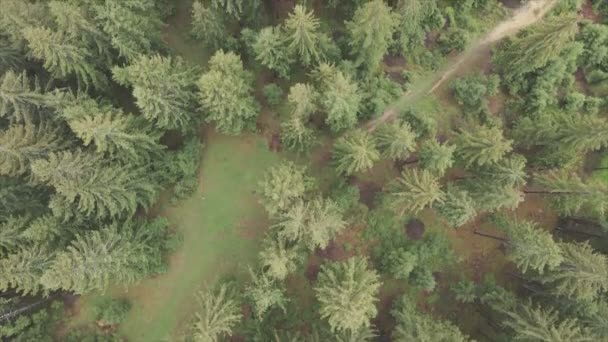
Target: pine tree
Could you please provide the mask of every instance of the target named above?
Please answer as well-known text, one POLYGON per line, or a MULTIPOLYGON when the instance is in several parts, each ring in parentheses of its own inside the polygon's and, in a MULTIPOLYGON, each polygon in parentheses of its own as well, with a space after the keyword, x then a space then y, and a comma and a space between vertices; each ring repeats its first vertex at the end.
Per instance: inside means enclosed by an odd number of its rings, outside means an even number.
POLYGON ((46 208, 46 200, 47 194, 45 190, 32 182, 25 178, 0 176, 0 221, 5 219, 9 216, 14 215, 21 215, 30 212, 38 212, 46 208))
POLYGON ((465 183, 464 187, 475 201, 478 211, 487 211, 492 212, 504 208, 515 210, 524 199, 523 193, 519 190, 513 187, 503 187, 474 180, 465 183))
POLYGON ((147 159, 151 154, 159 152, 162 148, 157 142, 160 138, 160 133, 154 131, 146 121, 132 115, 125 115, 121 110, 106 106, 101 106, 91 99, 84 99, 64 109, 64 114, 72 131, 80 138, 85 146, 94 145, 98 153, 106 153, 110 156, 125 161, 147 159))
POLYGON ((264 273, 255 274, 250 268, 249 272, 252 279, 252 284, 246 288, 247 297, 253 302, 254 312, 258 318, 262 318, 271 308, 276 307, 280 308, 285 312, 285 305, 288 300, 285 296, 284 291, 277 282, 269 277, 264 273))
POLYGON ((557 115, 555 124, 557 126, 554 139, 554 143, 572 147, 581 152, 586 152, 599 149, 608 146, 608 121, 593 115, 557 115))
POLYGON ((48 105, 53 102, 53 98, 50 96, 41 92, 36 80, 33 82, 28 78, 25 72, 18 74, 9 69, 0 79, 0 117, 6 117, 16 121, 31 121, 34 117, 35 110, 48 105))
POLYGON ((73 3, 54 0, 49 2, 49 10, 53 17, 59 31, 63 34, 68 37, 70 41, 75 43, 80 40, 80 46, 97 50, 96 56, 110 66, 112 58, 110 39, 103 31, 99 29, 94 21, 93 13, 84 6, 73 3))
POLYGON ((560 243, 559 246, 562 251, 563 258, 563 262, 557 267, 544 273, 537 279, 547 286, 553 294, 583 301, 593 299, 604 293, 608 290, 608 259, 605 255, 598 253, 587 243, 560 243))
POLYGON ((29 166, 31 162, 37 159, 46 157, 50 153, 61 150, 69 146, 63 139, 63 135, 61 129, 53 127, 49 124, 42 123, 37 126, 31 124, 17 125, 11 125, 4 131, 0 133, 0 174, 13 176, 22 175, 28 172, 29 166))
POLYGON ((216 342, 227 336, 231 336, 236 324, 241 321, 242 317, 238 303, 233 297, 226 285, 221 285, 218 290, 201 292, 198 295, 198 307, 193 321, 190 327, 190 333, 194 341, 211 342, 216 342))
POLYGON ((93 57, 86 47, 78 46, 70 42, 61 34, 44 27, 35 28, 29 27, 24 30, 24 36, 28 43, 32 56, 38 59, 43 60, 45 68, 56 77, 66 79, 73 75, 78 82, 79 88, 85 89, 92 85, 96 88, 104 88, 107 83, 105 76, 96 67, 93 57))
POLYGON ((447 321, 438 320, 428 315, 418 312, 413 304, 404 296, 392 313, 398 323, 392 335, 393 340, 397 342, 419 341, 424 342, 440 341, 453 342, 467 342, 471 340, 465 335, 454 325, 447 321))
POLYGON ((69 206, 88 216, 100 217, 116 217, 128 213, 133 214, 139 205, 148 206, 156 196, 157 186, 144 176, 146 171, 141 168, 127 167, 119 165, 105 165, 99 162, 98 158, 79 151, 73 152, 50 153, 48 160, 39 159, 31 164, 32 172, 36 179, 54 187, 56 194, 50 205, 54 212, 61 213, 65 206, 69 206))
POLYGON ((235 18, 239 19, 242 14, 249 13, 253 13, 257 8, 260 4, 259 0, 212 0, 211 3, 215 8, 220 9, 229 15, 235 18))
POLYGON ((256 39, 252 47, 256 56, 256 60, 269 69, 276 72, 281 77, 287 79, 289 78, 290 66, 293 62, 292 58, 285 47, 283 33, 279 27, 265 27, 257 35, 256 39))
MULTIPOLYGON (((417 49, 418 47, 423 46, 426 35, 426 31, 430 30, 428 23, 433 15, 442 19, 436 2, 431 1, 419 0, 399 0, 395 7, 395 11, 398 15, 397 22, 398 40, 402 53, 407 56, 417 49)), ((443 26, 441 22, 439 26, 443 26)))
POLYGON ((353 257, 344 262, 326 264, 322 265, 315 288, 316 297, 320 304, 320 313, 322 318, 327 319, 332 331, 348 331, 353 332, 357 331, 362 327, 370 326, 370 320, 378 314, 375 304, 380 286, 379 276, 375 270, 370 270, 366 259, 358 257, 353 257))
POLYGON ((192 27, 191 34, 196 38, 202 40, 205 45, 215 50, 232 45, 234 38, 232 37, 226 37, 226 25, 223 17, 214 6, 207 6, 199 1, 195 1, 192 5, 192 27))
POLYGON ((430 207, 435 203, 443 203, 445 199, 445 195, 441 189, 437 178, 427 171, 414 169, 412 170, 404 170, 401 176, 391 183, 388 190, 389 195, 390 205, 398 215, 402 216, 406 213, 410 213, 415 214, 426 207, 430 207))
POLYGON ((0 290, 5 291, 12 289, 24 295, 36 295, 41 291, 40 278, 47 269, 51 266, 52 260, 52 256, 45 249, 35 246, 23 247, 15 253, 9 254, 6 258, 0 259, 0 286, 0 290))
POLYGON ((345 23, 351 39, 349 42, 352 48, 353 55, 357 56, 355 63, 359 65, 363 65, 369 70, 374 70, 378 67, 384 56, 388 52, 388 48, 392 41, 393 32, 396 25, 395 18, 390 7, 381 0, 372 0, 356 10, 352 21, 345 23))
POLYGON ((481 166, 474 171, 476 178, 480 179, 480 181, 502 187, 518 187, 524 185, 526 182, 527 175, 525 170, 526 160, 523 156, 514 154, 508 157, 501 159, 495 163, 488 164, 481 166))
POLYGON ((392 121, 394 122, 384 124, 374 131, 379 148, 382 152, 384 157, 396 160, 398 159, 403 160, 407 159, 411 153, 416 149, 416 135, 412 130, 409 124, 406 122, 392 121))
POLYGON ((505 49, 501 49, 497 56, 498 64, 508 73, 513 74, 529 72, 545 66, 552 59, 556 58, 568 43, 572 41, 578 29, 578 19, 574 16, 569 16, 563 17, 555 16, 543 21, 530 29, 527 35, 517 38, 509 45, 505 49))
POLYGON ((512 141, 504 138, 501 130, 496 127, 486 127, 482 126, 474 129, 470 129, 466 131, 462 131, 457 138, 457 148, 456 152, 459 157, 465 164, 468 168, 474 165, 481 166, 496 162, 501 159, 504 155, 512 150, 512 141))
POLYGON ((298 56, 299 60, 306 66, 314 64, 323 60, 325 56, 324 46, 330 38, 320 31, 320 24, 319 19, 315 17, 313 11, 307 12, 305 8, 301 5, 296 5, 292 14, 290 13, 284 24, 288 51, 292 54, 298 56))
POLYGON ((4 256, 12 251, 16 251, 18 247, 23 244, 24 240, 22 236, 23 231, 26 229, 31 219, 28 215, 23 215, 21 216, 8 216, 0 225, 0 256, 4 256))
POLYGON ((596 341, 593 337, 589 335, 586 329, 582 329, 578 322, 574 319, 565 319, 560 321, 558 313, 554 310, 550 309, 544 309, 538 306, 535 307, 530 304, 520 304, 516 310, 502 310, 507 317, 502 324, 514 331, 514 338, 517 340, 522 340, 554 342, 587 342, 596 341))
POLYGON ((319 95, 311 85, 304 83, 297 83, 291 87, 288 96, 288 101, 292 108, 292 115, 295 116, 304 118, 306 121, 317 109, 317 100, 319 95))
POLYGON ((302 151, 309 147, 314 143, 315 137, 313 129, 306 125, 310 117, 317 109, 317 100, 318 96, 313 87, 307 84, 297 83, 291 87, 288 96, 288 100, 292 111, 289 118, 281 123, 282 135, 282 142, 291 149, 302 151))
POLYGON ((538 274, 543 274, 545 270, 551 270, 560 265, 563 261, 563 256, 560 247, 553 239, 550 233, 537 226, 534 222, 528 221, 519 221, 499 219, 499 227, 506 233, 508 241, 506 242, 507 248, 508 258, 515 263, 524 274, 530 270, 538 274))
POLYGON ((288 248, 282 240, 276 240, 269 237, 264 240, 264 249, 259 254, 259 260, 266 275, 281 282, 290 274, 296 271, 300 256, 297 248, 288 248))
POLYGON ((220 132, 231 134, 238 134, 245 128, 252 125, 259 110, 259 105, 252 96, 253 88, 253 79, 251 73, 244 70, 240 57, 231 52, 225 53, 221 50, 216 52, 209 62, 210 70, 202 75, 199 81, 200 97, 200 102, 207 115, 207 121, 213 121, 220 132))
POLYGON ((439 204, 436 209, 437 213, 445 218, 450 226, 457 228, 465 224, 475 218, 477 214, 476 204, 467 191, 454 187, 448 186, 444 202, 439 204))
POLYGON ((156 8, 154 2, 143 0, 107 0, 102 3, 93 5, 93 9, 96 21, 101 23, 103 31, 109 36, 112 46, 118 51, 120 56, 128 60, 133 60, 141 54, 146 54, 151 52, 154 45, 158 44, 161 40, 162 21, 156 8))
POLYGON ((2 10, 0 13, 0 30, 6 37, 7 35, 9 41, 17 46, 21 46, 24 39, 24 29, 31 27, 37 27, 48 23, 48 10, 45 3, 37 2, 34 3, 26 1, 16 0, 2 0, 2 10))
POLYGON ((295 202, 303 199, 306 194, 314 187, 314 180, 308 175, 305 168, 297 166, 291 162, 287 162, 271 167, 266 173, 263 180, 260 184, 260 191, 261 201, 269 215, 272 217, 289 209, 295 202))
POLYGON ((347 129, 353 128, 357 123, 357 115, 360 109, 361 97, 357 83, 352 80, 340 71, 336 71, 333 75, 324 82, 321 88, 321 93, 320 102, 327 115, 325 122, 329 126, 332 131, 337 132, 347 129))
POLYGON ((115 223, 98 230, 92 230, 78 234, 68 247, 63 251, 57 253, 50 268, 46 269, 40 280, 41 284, 50 291, 60 289, 82 294, 96 290, 103 291, 110 285, 130 285, 158 268, 158 264, 162 263, 161 245, 166 237, 158 235, 163 233, 167 225, 165 220, 158 220, 142 226, 138 222, 129 221, 119 226, 115 223))
POLYGON ((336 167, 338 173, 350 175, 349 174, 365 171, 371 168, 376 161, 380 158, 380 154, 376 147, 375 139, 367 132, 360 130, 354 130, 339 138, 335 143, 333 147, 333 157, 336 167))
POLYGON ((159 55, 147 56, 142 55, 133 60, 131 65, 124 67, 113 67, 114 79, 121 84, 132 86, 137 105, 141 110, 145 118, 155 124, 158 128, 166 130, 173 129, 179 129, 184 132, 192 128, 192 123, 197 120, 194 116, 196 104, 196 83, 198 70, 188 65, 180 58, 163 57, 159 55))
POLYGON ((422 144, 419 154, 420 166, 424 169, 429 171, 438 176, 442 176, 453 164, 453 156, 456 146, 447 144, 448 143, 441 144, 434 139, 430 139, 422 144))
POLYGON ((565 172, 551 172, 536 177, 536 182, 545 189, 540 191, 526 190, 525 193, 537 193, 551 195, 551 204, 561 213, 566 216, 572 216, 581 213, 589 214, 598 217, 604 217, 608 211, 608 187, 605 183, 592 179, 583 181, 578 175, 565 172))
POLYGON ((291 117, 281 123, 281 141, 287 148, 301 152, 304 151, 313 145, 316 139, 315 133, 313 129, 307 126, 307 122, 301 117, 293 115, 291 117))

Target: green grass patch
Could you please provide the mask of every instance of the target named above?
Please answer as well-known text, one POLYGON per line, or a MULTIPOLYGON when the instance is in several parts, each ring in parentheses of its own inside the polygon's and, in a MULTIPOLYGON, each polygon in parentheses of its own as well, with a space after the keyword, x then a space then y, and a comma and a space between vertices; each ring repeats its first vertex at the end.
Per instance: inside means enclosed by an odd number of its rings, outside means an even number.
POLYGON ((267 226, 267 218, 254 193, 258 183, 266 169, 279 160, 278 155, 269 152, 263 139, 251 134, 233 137, 212 133, 207 137, 201 165, 199 189, 192 197, 163 212, 183 238, 183 245, 171 256, 167 273, 144 281, 140 284, 116 295, 127 297, 134 306, 125 321, 121 324, 119 333, 131 341, 153 341, 174 340, 195 308, 197 291, 222 275, 229 273, 244 273, 247 264, 255 261, 259 242, 267 226))

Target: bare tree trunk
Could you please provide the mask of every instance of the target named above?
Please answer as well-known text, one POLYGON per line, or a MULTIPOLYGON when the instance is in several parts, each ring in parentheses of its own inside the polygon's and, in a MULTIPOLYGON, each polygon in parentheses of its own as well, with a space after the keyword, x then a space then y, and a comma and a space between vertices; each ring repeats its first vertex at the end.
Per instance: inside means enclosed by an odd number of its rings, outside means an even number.
POLYGON ((504 243, 508 243, 508 239, 501 237, 484 233, 477 231, 479 230, 475 230, 474 229, 473 234, 489 238, 500 241, 504 243))
POLYGON ((555 230, 566 233, 576 234, 583 235, 588 237, 599 238, 604 238, 604 236, 597 234, 587 232, 576 230, 569 229, 563 228, 558 226, 558 227, 555 228, 555 230))
POLYGON ((43 298, 37 301, 11 311, 0 315, 0 321, 5 320, 11 319, 11 318, 28 311, 58 297, 59 297, 60 294, 56 294, 45 298, 43 298))

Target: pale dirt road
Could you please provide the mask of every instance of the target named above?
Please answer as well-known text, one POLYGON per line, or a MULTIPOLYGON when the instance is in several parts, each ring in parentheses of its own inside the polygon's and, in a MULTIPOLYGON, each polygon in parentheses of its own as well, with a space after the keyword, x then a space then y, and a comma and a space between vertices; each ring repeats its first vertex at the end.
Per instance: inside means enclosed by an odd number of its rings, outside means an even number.
POLYGON ((398 113, 398 109, 407 103, 411 103, 419 97, 431 94, 460 70, 470 66, 484 65, 484 59, 489 58, 491 48, 493 44, 506 37, 513 35, 538 21, 556 4, 557 0, 532 0, 520 8, 514 11, 513 15, 499 24, 482 38, 475 42, 452 63, 449 64, 448 68, 440 71, 433 77, 430 78, 435 82, 424 82, 420 84, 412 86, 412 90, 408 90, 395 104, 391 106, 379 117, 366 124, 368 131, 373 131, 378 125, 391 119, 398 113))

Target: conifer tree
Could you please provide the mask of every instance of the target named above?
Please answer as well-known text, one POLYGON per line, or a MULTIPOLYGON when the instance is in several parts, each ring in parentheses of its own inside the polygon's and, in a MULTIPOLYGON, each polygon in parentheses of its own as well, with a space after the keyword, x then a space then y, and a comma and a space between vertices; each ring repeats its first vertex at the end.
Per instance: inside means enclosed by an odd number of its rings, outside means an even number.
POLYGON ((448 186, 444 202, 439 204, 436 209, 437 213, 445 218, 450 226, 457 228, 465 224, 475 218, 477 214, 476 205, 474 201, 470 196, 467 191, 454 187, 448 186))
POLYGON ((504 208, 515 210, 524 199, 524 196, 522 192, 516 188, 512 187, 503 187, 474 180, 465 183, 464 187, 475 201, 478 211, 487 211, 492 212, 504 208))
POLYGON ((367 132, 360 130, 356 130, 348 133, 337 140, 334 145, 333 150, 333 157, 336 167, 338 173, 350 175, 348 174, 365 171, 371 168, 376 161, 380 158, 380 154, 376 147, 375 139, 367 132))
POLYGON ((330 38, 320 31, 320 24, 319 19, 315 17, 312 10, 308 12, 302 5, 296 5, 292 13, 290 13, 284 24, 286 35, 286 39, 288 51, 297 57, 303 65, 308 66, 323 60, 325 56, 325 46, 330 38))
POLYGON ((283 280, 290 274, 296 270, 300 257, 297 248, 288 248, 282 240, 276 240, 268 237, 264 241, 264 249, 259 254, 259 259, 265 273, 270 277, 279 281, 283 280))
POLYGON ((410 213, 415 214, 426 207, 430 207, 435 203, 443 203, 445 199, 445 194, 441 189, 437 178, 427 171, 414 169, 412 170, 404 170, 399 178, 398 178, 390 184, 388 189, 390 205, 398 215, 402 216, 406 213, 410 213))
POLYGON ((457 148, 456 152, 459 157, 465 164, 468 167, 475 165, 480 166, 496 162, 512 149, 512 141, 504 138, 501 130, 496 127, 485 127, 484 126, 462 131, 457 138, 457 148))
POLYGON ((418 312, 413 304, 404 296, 392 313, 398 323, 392 335, 394 341, 398 342, 417 341, 433 341, 466 342, 471 340, 465 335, 454 325, 447 321, 438 320, 428 315, 418 312))
POLYGON ((190 332, 191 336, 195 341, 210 342, 220 341, 222 338, 231 336, 236 325, 242 318, 239 306, 236 300, 232 298, 233 296, 226 285, 221 285, 218 290, 201 292, 198 295, 198 305, 196 314, 190 327, 190 332))
POLYGON ((495 163, 488 164, 481 166, 474 171, 476 178, 483 182, 503 187, 518 187, 524 185, 526 182, 527 175, 525 170, 526 160, 523 156, 515 154, 500 160, 495 163))
POLYGON ((594 299, 608 290, 608 258, 604 255, 597 252, 587 243, 560 243, 559 246, 562 251, 563 261, 559 266, 544 273, 537 279, 541 282, 555 295, 573 299, 577 299, 582 301, 594 299))
POLYGON ((246 288, 247 297, 253 302, 254 312, 258 318, 262 318, 268 311, 274 307, 280 308, 285 312, 285 305, 288 300, 285 295, 284 290, 275 280, 269 277, 264 273, 255 273, 249 268, 249 272, 252 279, 252 284, 246 288))
POLYGON ((592 179, 583 181, 578 175, 565 172, 551 172, 537 176, 536 182, 545 189, 537 191, 533 190, 526 190, 525 193, 537 193, 549 195, 553 206, 565 216, 571 216, 579 213, 583 213, 597 217, 605 217, 608 210, 608 187, 605 183, 592 179))
POLYGON ((508 258, 515 263, 522 273, 533 271, 537 274, 543 274, 546 270, 550 270, 560 265, 563 261, 563 256, 560 247, 553 239, 550 233, 537 226, 534 222, 528 221, 520 221, 499 219, 499 227, 506 233, 508 241, 506 242, 508 258))
POLYGON ((456 146, 445 143, 441 144, 434 139, 430 139, 422 144, 419 154, 420 166, 424 169, 429 171, 441 177, 453 164, 453 156, 456 146))
POLYGON ((37 159, 46 157, 49 153, 61 150, 69 146, 63 139, 63 135, 60 129, 54 127, 49 124, 42 123, 37 126, 32 124, 14 125, 9 126, 6 130, 0 133, 0 174, 13 176, 22 175, 26 173, 31 162, 37 159))
POLYGON ((16 121, 31 121, 34 117, 34 110, 49 105, 52 101, 52 97, 41 92, 36 80, 33 82, 28 78, 25 72, 18 74, 9 69, 0 79, 0 117, 6 117, 16 121))
POLYGON ((260 184, 260 194, 262 203, 265 207, 267 212, 272 217, 289 209, 295 202, 303 199, 307 192, 311 190, 314 186, 314 181, 307 173, 305 168, 297 166, 291 162, 286 162, 270 168, 266 173, 263 180, 260 184))
POLYGON ((74 76, 78 82, 79 88, 85 89, 92 85, 97 88, 104 88, 107 82, 105 76, 97 69, 90 51, 85 47, 75 45, 67 40, 62 34, 52 31, 45 27, 29 27, 24 30, 24 36, 28 43, 32 56, 43 61, 45 67, 53 76, 65 79, 74 76))
POLYGON ((20 215, 29 212, 37 212, 47 207, 46 202, 47 193, 44 189, 34 184, 28 178, 0 176, 0 221, 5 219, 9 216, 14 215, 20 215))
POLYGON ((289 118, 281 123, 282 135, 282 142, 291 149, 302 151, 311 146, 314 142, 315 135, 313 129, 307 126, 308 121, 310 117, 317 109, 317 99, 318 95, 315 91, 313 87, 307 84, 297 83, 291 87, 288 96, 288 100, 292 111, 289 118))
POLYGON ((41 291, 40 278, 47 269, 51 266, 52 260, 52 256, 45 250, 38 246, 29 246, 18 249, 15 253, 9 254, 6 258, 0 259, 0 268, 3 272, 0 272, 0 290, 5 291, 12 289, 24 295, 33 295, 37 294, 41 291))
POLYGON ((3 32, 3 35, 7 36, 9 41, 17 46, 21 46, 24 40, 24 29, 31 27, 37 27, 48 23, 48 11, 45 3, 37 2, 32 2, 16 0, 2 0, 2 10, 0 13, 0 31, 3 32))
POLYGON ((288 101, 292 108, 292 115, 306 119, 317 110, 317 100, 319 95, 311 85, 304 83, 297 83, 291 87, 288 96, 288 101))
POLYGON ((111 64, 112 57, 110 39, 104 32, 97 27, 93 17, 94 13, 87 9, 86 5, 79 5, 75 3, 53 0, 48 3, 50 13, 53 17, 59 31, 63 34, 68 37, 70 41, 75 43, 79 40, 81 46, 96 51, 97 58, 103 60, 105 64, 111 64))
POLYGON ((581 328, 580 324, 574 319, 567 318, 560 321, 558 313, 554 310, 550 309, 544 309, 538 306, 535 307, 531 304, 521 304, 514 310, 502 310, 507 317, 502 324, 514 331, 514 339, 524 341, 526 340, 560 342, 588 342, 596 340, 585 329, 581 328))
POLYGON ((54 187, 56 194, 53 200, 49 206, 56 212, 61 212, 65 206, 70 206, 86 216, 100 217, 116 217, 128 213, 133 214, 139 205, 146 206, 150 204, 154 198, 158 187, 145 175, 145 170, 141 168, 129 167, 118 165, 104 165, 96 158, 80 151, 76 152, 49 153, 48 160, 38 159, 31 166, 33 174, 37 180, 54 187))
POLYGON ((361 95, 357 83, 340 71, 336 71, 332 76, 325 80, 321 88, 321 93, 320 102, 327 115, 325 122, 329 126, 332 131, 337 132, 347 129, 353 128, 357 122, 357 115, 360 109, 361 95))
POLYGON ((72 131, 80 138, 85 146, 94 145, 98 153, 106 153, 110 156, 125 161, 135 161, 145 159, 150 155, 163 149, 157 142, 160 138, 160 133, 154 131, 146 121, 132 115, 125 115, 121 110, 106 106, 101 106, 91 99, 84 99, 64 109, 64 114, 72 131))
POLYGON ((281 78, 289 79, 290 65, 293 61, 291 56, 285 46, 284 41, 283 33, 279 27, 265 27, 257 35, 256 39, 252 47, 256 56, 256 60, 269 69, 277 73, 281 78))
POLYGON ((382 152, 384 157, 396 160, 398 159, 403 160, 407 159, 411 153, 416 149, 416 135, 412 130, 409 124, 405 122, 394 121, 394 122, 384 124, 374 131, 378 143, 378 147, 382 152))
POLYGON ((193 115, 196 111, 196 83, 198 76, 197 69, 188 65, 180 58, 163 57, 159 55, 148 56, 140 55, 127 67, 117 67, 113 68, 114 79, 121 84, 132 86, 137 105, 141 110, 145 118, 155 124, 158 128, 166 130, 173 129, 178 129, 184 132, 191 129, 192 123, 197 121, 193 115))
POLYGON ((223 17, 214 6, 206 6, 203 2, 196 0, 192 5, 192 27, 191 34, 196 38, 202 40, 204 44, 216 50, 222 47, 228 47, 233 43, 234 39, 233 37, 226 37, 226 25, 223 17))
POLYGON ((101 23, 103 31, 110 37, 110 41, 114 49, 118 50, 120 56, 128 60, 133 60, 141 54, 146 54, 151 52, 154 46, 161 41, 161 34, 162 24, 159 13, 155 6, 154 2, 143 0, 106 0, 101 3, 93 5, 96 20, 101 23))
POLYGON ((24 238, 22 236, 23 231, 27 228, 31 218, 25 214, 21 216, 10 216, 5 219, 0 225, 0 256, 3 256, 15 250, 24 242, 24 238))
POLYGON ((316 297, 320 304, 320 313, 322 318, 327 319, 332 331, 348 331, 353 332, 370 325, 370 321, 378 313, 375 305, 380 285, 379 277, 376 271, 368 269, 368 264, 365 258, 353 257, 344 262, 339 262, 322 265, 315 288, 316 297))
POLYGON ((254 11, 260 5, 259 0, 212 0, 211 3, 215 8, 220 9, 227 14, 235 18, 239 19, 242 14, 250 13, 254 11))
POLYGON ((221 50, 216 52, 209 62, 209 71, 203 74, 199 80, 200 102, 207 116, 206 121, 214 121, 220 133, 237 134, 247 127, 251 126, 259 110, 259 105, 252 96, 253 86, 252 74, 244 70, 240 57, 231 52, 225 53, 221 50))
POLYGON ((363 65, 369 70, 377 69, 388 49, 391 43, 394 30, 396 24, 395 19, 390 7, 381 0, 373 0, 365 4, 357 9, 352 20, 346 24, 347 29, 351 38, 349 42, 352 48, 352 52, 356 57, 355 63, 359 65, 363 65))

